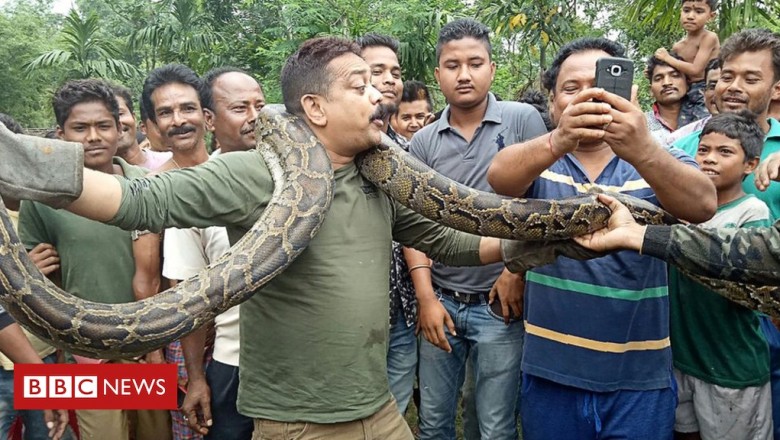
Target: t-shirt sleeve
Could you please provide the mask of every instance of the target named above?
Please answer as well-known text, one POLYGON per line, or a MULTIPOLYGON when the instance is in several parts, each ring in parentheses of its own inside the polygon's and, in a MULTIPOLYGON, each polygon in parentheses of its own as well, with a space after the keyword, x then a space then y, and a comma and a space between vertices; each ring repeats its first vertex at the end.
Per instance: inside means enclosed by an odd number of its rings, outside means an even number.
POLYGON ((524 104, 520 113, 520 120, 518 126, 520 130, 519 139, 526 140, 533 139, 547 133, 547 130, 541 115, 532 105, 524 104))
POLYGON ((0 307, 0 330, 2 330, 12 324, 16 322, 15 321, 11 315, 7 313, 7 312, 1 305, 0 307))
POLYGON ((20 239, 27 250, 31 250, 39 244, 44 243, 55 244, 53 238, 42 217, 40 210, 46 208, 36 202, 26 201, 22 201, 19 213, 19 217, 18 230, 20 239))
POLYGON ((258 219, 270 200, 273 190, 273 182, 269 171, 259 152, 253 150, 222 155, 199 166, 160 174, 150 178, 136 179, 119 179, 122 190, 122 201, 117 214, 109 223, 126 230, 147 230, 158 232, 168 227, 184 228, 234 225, 248 229, 258 219))
POLYGON ((698 164, 693 157, 681 149, 673 146, 665 147, 668 152, 679 161, 681 162, 699 169, 699 165, 698 164))
POLYGON ((473 266, 481 264, 479 256, 479 245, 481 237, 459 231, 443 226, 428 219, 400 204, 394 201, 395 221, 393 227, 393 236, 395 240, 404 245, 426 253, 429 257, 441 263, 452 266, 473 266))
POLYGON ((170 228, 165 231, 163 243, 163 265, 162 274, 167 278, 175 280, 184 280, 193 276, 201 269, 205 267, 209 264, 205 255, 201 239, 200 230, 192 228, 184 229, 170 228))

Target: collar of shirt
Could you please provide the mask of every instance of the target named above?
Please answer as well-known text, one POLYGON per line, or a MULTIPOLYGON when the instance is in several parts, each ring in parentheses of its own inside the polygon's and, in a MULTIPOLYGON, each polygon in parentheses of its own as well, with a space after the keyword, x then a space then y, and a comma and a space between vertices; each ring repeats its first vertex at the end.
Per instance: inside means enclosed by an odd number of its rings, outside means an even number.
POLYGON ((773 118, 768 118, 767 120, 770 126, 770 128, 765 138, 766 139, 774 138, 776 139, 780 139, 780 122, 773 118))
POLYGON ((653 103, 652 108, 654 117, 655 117, 657 121, 661 124, 668 130, 671 132, 675 130, 660 116, 660 113, 659 108, 657 104, 658 103, 653 103))
MULTIPOLYGON (((502 121, 501 111, 498 105, 498 102, 492 93, 488 93, 486 110, 481 123, 490 122, 500 124, 502 121)), ((437 124, 436 129, 440 134, 441 132, 452 128, 449 122, 450 105, 447 105, 442 113, 441 117, 435 122, 437 124)))

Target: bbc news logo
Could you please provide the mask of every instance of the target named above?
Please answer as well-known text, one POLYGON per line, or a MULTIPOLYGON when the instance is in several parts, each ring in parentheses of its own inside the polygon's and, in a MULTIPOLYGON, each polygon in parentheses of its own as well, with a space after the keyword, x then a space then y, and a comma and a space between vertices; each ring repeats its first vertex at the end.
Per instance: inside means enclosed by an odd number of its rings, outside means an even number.
POLYGON ((177 409, 177 366, 172 364, 109 364, 16 364, 14 374, 14 409, 177 409))

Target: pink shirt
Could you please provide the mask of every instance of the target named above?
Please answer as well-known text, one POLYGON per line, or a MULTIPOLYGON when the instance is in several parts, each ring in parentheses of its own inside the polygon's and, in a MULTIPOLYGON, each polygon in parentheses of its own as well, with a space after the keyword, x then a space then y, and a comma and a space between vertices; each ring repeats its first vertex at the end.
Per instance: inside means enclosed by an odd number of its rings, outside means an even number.
POLYGON ((158 169, 166 162, 172 158, 172 152, 161 152, 145 149, 141 151, 144 156, 144 160, 139 166, 147 169, 151 171, 154 171, 158 169))

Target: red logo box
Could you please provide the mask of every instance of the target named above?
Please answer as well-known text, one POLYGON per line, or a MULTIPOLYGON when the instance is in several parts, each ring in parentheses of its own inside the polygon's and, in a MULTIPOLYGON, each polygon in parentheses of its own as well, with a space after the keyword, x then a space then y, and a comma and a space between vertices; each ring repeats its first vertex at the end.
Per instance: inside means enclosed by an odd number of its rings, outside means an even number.
POLYGON ((14 368, 14 409, 177 409, 177 367, 173 364, 104 364, 16 364, 14 368))

